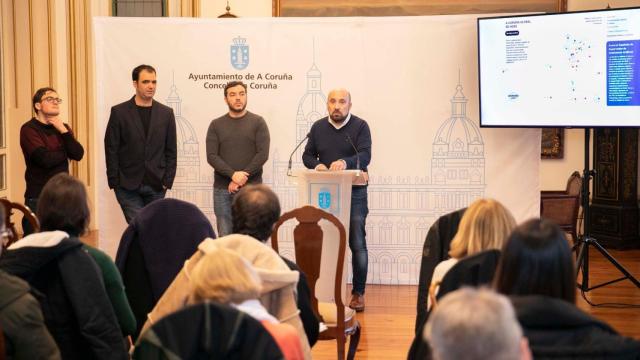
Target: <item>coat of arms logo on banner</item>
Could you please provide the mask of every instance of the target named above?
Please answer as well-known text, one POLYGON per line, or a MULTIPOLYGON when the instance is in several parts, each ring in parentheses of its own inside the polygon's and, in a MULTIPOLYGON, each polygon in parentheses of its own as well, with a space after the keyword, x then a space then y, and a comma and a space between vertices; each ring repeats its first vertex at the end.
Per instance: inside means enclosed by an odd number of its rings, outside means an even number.
POLYGON ((239 36, 233 39, 233 43, 230 47, 230 56, 231 64, 234 68, 238 70, 242 70, 246 68, 249 64, 249 45, 246 44, 246 39, 239 36))
POLYGON ((331 204, 331 195, 329 190, 325 188, 322 188, 318 194, 318 205, 321 209, 326 210, 330 208, 331 204))

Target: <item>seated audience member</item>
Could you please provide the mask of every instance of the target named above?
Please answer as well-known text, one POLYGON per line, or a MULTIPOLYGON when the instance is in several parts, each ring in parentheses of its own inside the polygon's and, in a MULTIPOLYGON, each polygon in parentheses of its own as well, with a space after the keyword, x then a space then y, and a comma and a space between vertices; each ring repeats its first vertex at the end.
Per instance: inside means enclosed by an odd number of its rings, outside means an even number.
MULTIPOLYGON (((264 243, 268 241, 271 235, 273 227, 280 217, 281 210, 278 197, 270 188, 264 185, 248 185, 240 190, 235 196, 232 205, 232 213, 233 233, 248 235, 264 243)), ((300 311, 300 315, 310 346, 316 344, 319 333, 319 321, 311 307, 311 293, 305 275, 293 261, 281 256, 289 268, 300 273, 300 277, 297 287, 297 304, 300 311)))
MULTIPOLYGON (((85 233, 90 222, 90 214, 86 189, 82 182, 67 174, 58 174, 48 181, 40 195, 44 205, 37 215, 40 219, 42 231, 50 231, 61 230, 73 237, 77 238, 85 233)), ((125 290, 121 276, 112 259, 105 252, 84 243, 83 248, 88 252, 100 269, 106 291, 118 321, 121 330, 124 337, 133 335, 136 328, 136 321, 125 294, 125 290)))
MULTIPOLYGON (((507 237, 515 226, 515 221, 509 210, 496 200, 490 199, 480 199, 473 202, 465 212, 462 218, 457 232, 450 245, 450 249, 449 254, 451 258, 440 263, 436 267, 433 274, 431 286, 436 286, 443 279, 446 274, 460 259, 486 250, 495 249, 501 249, 507 237)), ((429 300, 427 307, 431 308, 431 303, 429 300)))
POLYGON ((79 239, 60 230, 84 229, 88 221, 88 210, 79 205, 78 199, 87 200, 83 187, 70 186, 69 175, 62 173, 53 177, 45 186, 40 195, 37 212, 42 232, 30 235, 11 245, 0 259, 0 269, 27 281, 37 293, 47 327, 57 344, 63 359, 127 359, 127 354, 121 331, 115 313, 104 286, 103 277, 96 263, 83 247, 79 239))
MULTIPOLYGON (((0 270, 0 325, 5 338, 0 340, 5 342, 5 354, 0 354, 0 358, 19 360, 41 359, 54 360, 61 359, 60 353, 53 338, 46 327, 40 306, 36 299, 30 293, 30 287, 25 281, 0 270)), ((0 242, 0 254, 2 253, 3 245, 7 235, 4 206, 0 206, 0 231, 2 242, 0 242)))
POLYGON ((430 345, 432 358, 436 360, 456 360, 460 359, 473 360, 484 360, 488 359, 499 360, 531 359, 531 353, 528 346, 527 339, 523 337, 521 329, 515 317, 513 308, 507 298, 487 289, 462 288, 444 296, 428 320, 424 330, 424 338, 430 345))
POLYGON ((116 254, 116 264, 123 278, 127 297, 136 319, 137 325, 133 338, 137 338, 148 314, 153 308, 166 289, 171 283, 186 261, 197 249, 199 243, 206 238, 215 238, 216 235, 208 219, 197 206, 182 200, 168 198, 154 201, 142 209, 131 222, 123 234, 116 254))
MULTIPOLYGON (((462 285, 475 286, 490 283, 497 263, 497 256, 510 232, 515 226, 515 220, 509 211, 498 201, 491 199, 480 199, 473 202, 464 212, 459 224, 458 229, 450 244, 449 254, 451 258, 440 263, 435 267, 430 288, 435 288, 435 294, 439 296, 445 296, 447 292, 458 288, 462 285), (442 290, 442 294, 438 295, 441 283, 446 286, 442 290), (447 281, 443 281, 448 273, 447 281)), ((427 299, 427 308, 424 314, 417 313, 423 322, 417 325, 417 330, 408 354, 408 359, 422 359, 428 352, 428 347, 423 340, 421 335, 425 324, 429 316, 432 305, 431 296, 427 299)))
MULTIPOLYGON (((250 236, 238 234, 232 234, 216 240, 206 239, 198 247, 198 251, 189 259, 148 316, 143 331, 164 316, 183 307, 189 290, 190 274, 193 268, 203 255, 216 248, 226 248, 236 251, 254 267, 262 279, 262 292, 260 296, 260 300, 270 313, 282 322, 290 323, 298 330, 298 334, 303 341, 303 350, 306 358, 311 357, 310 342, 307 337, 307 331, 317 338, 318 330, 318 324, 310 305, 304 305, 305 299, 310 299, 309 291, 299 291, 296 298, 296 289, 298 282, 301 278, 299 271, 292 271, 287 263, 270 247, 250 236), (306 319, 304 325, 301 319, 306 319)), ((244 228, 243 232, 249 233, 251 229, 261 228, 261 236, 257 233, 250 233, 255 236, 269 238, 270 230, 275 222, 273 215, 269 215, 267 221, 261 217, 272 210, 263 210, 267 212, 257 211, 239 221, 234 214, 234 222, 243 223, 238 228, 244 228), (266 223, 270 223, 268 232, 264 227, 266 223)), ((270 203, 260 203, 269 209, 270 203)), ((246 189, 250 189, 254 186, 247 186, 246 189)))
POLYGON ((278 254, 269 247, 250 236, 238 234, 232 234, 216 239, 205 239, 198 247, 198 251, 186 261, 183 267, 148 316, 141 334, 144 335, 145 330, 163 317, 184 307, 191 291, 191 278, 194 268, 206 254, 221 248, 228 249, 236 252, 251 264, 262 281, 262 286, 260 294, 260 302, 278 321, 292 325, 297 331, 301 341, 305 359, 311 359, 311 350, 300 318, 295 296, 296 285, 300 276, 298 272, 290 270, 278 254))
POLYGON ((216 239, 206 239, 198 246, 198 250, 185 263, 182 269, 149 314, 142 330, 141 335, 152 325, 165 316, 182 308, 187 304, 191 286, 191 278, 194 268, 203 257, 208 253, 221 248, 229 249, 236 252, 251 264, 262 281, 260 300, 269 313, 281 322, 293 325, 296 329, 301 341, 305 359, 309 359, 311 355, 309 346, 296 303, 295 290, 299 276, 298 272, 290 270, 284 262, 274 250, 250 236, 238 234, 232 234, 216 239))
POLYGON ((288 324, 281 323, 266 310, 259 300, 261 281, 249 263, 235 252, 222 248, 213 251, 204 256, 193 269, 191 283, 192 290, 190 297, 190 303, 199 303, 210 301, 231 306, 249 315, 262 323, 276 341, 284 355, 285 359, 304 359, 301 342, 294 327, 288 324))
POLYGON ((573 259, 567 239, 561 229, 551 221, 543 219, 532 219, 518 226, 510 236, 503 250, 494 281, 494 285, 497 291, 510 296, 518 319, 528 339, 535 358, 584 358, 637 359, 640 354, 640 342, 620 336, 607 324, 582 311, 575 306, 576 294, 575 272, 573 259))

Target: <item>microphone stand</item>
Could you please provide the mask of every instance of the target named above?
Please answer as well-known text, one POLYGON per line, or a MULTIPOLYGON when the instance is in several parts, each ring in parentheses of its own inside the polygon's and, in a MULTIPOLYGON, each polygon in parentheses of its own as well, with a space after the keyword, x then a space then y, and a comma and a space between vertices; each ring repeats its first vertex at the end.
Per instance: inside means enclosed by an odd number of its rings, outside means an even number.
POLYGON ((351 138, 348 134, 346 134, 346 138, 347 140, 353 148, 356 154, 356 166, 357 172, 356 176, 360 176, 360 170, 361 172, 360 166, 360 162, 359 153, 356 146, 355 145, 351 138))
POLYGON ((307 133, 307 135, 299 142, 291 153, 289 158, 288 161, 287 176, 291 177, 292 175, 292 160, 293 156, 299 147, 309 138, 310 134, 311 133, 307 133))

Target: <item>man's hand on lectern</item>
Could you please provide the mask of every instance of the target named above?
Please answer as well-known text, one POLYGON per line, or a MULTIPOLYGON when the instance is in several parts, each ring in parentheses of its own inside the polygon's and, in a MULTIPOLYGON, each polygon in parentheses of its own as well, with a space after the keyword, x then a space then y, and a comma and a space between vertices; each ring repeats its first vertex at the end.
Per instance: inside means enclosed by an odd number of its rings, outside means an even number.
POLYGON ((344 160, 340 159, 331 163, 329 170, 334 171, 346 170, 346 163, 344 160))

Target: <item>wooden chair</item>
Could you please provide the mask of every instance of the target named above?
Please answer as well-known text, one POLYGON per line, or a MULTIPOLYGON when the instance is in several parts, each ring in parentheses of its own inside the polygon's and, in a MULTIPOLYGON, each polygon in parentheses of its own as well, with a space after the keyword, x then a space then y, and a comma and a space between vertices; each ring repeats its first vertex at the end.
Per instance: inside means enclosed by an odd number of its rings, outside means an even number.
POLYGON ((278 229, 287 221, 295 218, 299 223, 293 231, 295 256, 297 264, 307 277, 311 293, 311 305, 315 315, 329 328, 319 334, 319 340, 337 339, 337 358, 341 360, 345 358, 345 345, 347 336, 351 336, 347 359, 353 359, 359 341, 360 331, 360 326, 355 316, 355 311, 345 306, 342 299, 342 280, 346 243, 346 232, 344 227, 336 217, 331 214, 311 206, 305 206, 283 214, 274 227, 271 238, 272 248, 278 253, 278 229), (339 232, 338 256, 334 281, 334 295, 335 303, 327 303, 319 302, 315 291, 316 283, 320 276, 323 239, 323 232, 318 223, 324 219, 333 224, 339 232))
POLYGON ((558 224, 563 231, 571 234, 574 243, 577 239, 577 227, 580 204, 580 200, 582 181, 579 171, 574 171, 571 175, 568 180, 566 189, 562 191, 542 191, 540 201, 541 217, 551 220, 558 224))
POLYGON ((9 236, 8 242, 2 246, 5 248, 15 242, 20 238, 15 225, 11 220, 11 216, 13 215, 15 211, 22 213, 23 217, 25 217, 31 225, 35 232, 39 232, 40 228, 39 222, 35 214, 29 208, 22 204, 14 202, 12 202, 8 199, 0 198, 0 203, 4 206, 5 212, 5 223, 9 236))

